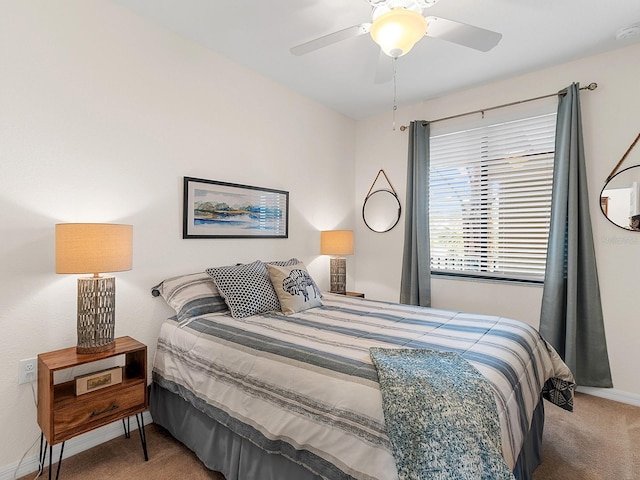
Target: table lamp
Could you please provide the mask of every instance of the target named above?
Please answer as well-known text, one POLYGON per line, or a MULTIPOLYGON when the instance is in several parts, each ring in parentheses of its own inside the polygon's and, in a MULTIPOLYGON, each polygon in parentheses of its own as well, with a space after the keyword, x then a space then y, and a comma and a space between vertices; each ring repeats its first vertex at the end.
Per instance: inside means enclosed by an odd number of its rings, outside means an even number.
POLYGON ((80 274, 93 273, 92 277, 78 277, 77 332, 77 354, 97 353, 112 350, 115 346, 115 278, 111 276, 100 276, 100 273, 130 270, 132 265, 132 249, 133 229, 132 225, 91 223, 67 223, 55 225, 56 273, 67 274, 80 274))
POLYGON ((330 289, 331 293, 346 294, 346 259, 341 255, 350 255, 354 253, 353 231, 349 230, 333 230, 331 231, 321 231, 320 252, 323 255, 334 255, 330 260, 330 289))

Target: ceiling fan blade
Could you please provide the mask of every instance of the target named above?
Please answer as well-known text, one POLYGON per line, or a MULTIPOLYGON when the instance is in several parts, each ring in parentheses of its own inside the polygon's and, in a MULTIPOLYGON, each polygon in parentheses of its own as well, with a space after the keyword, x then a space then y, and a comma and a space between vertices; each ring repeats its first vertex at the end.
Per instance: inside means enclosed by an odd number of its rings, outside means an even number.
POLYGON ((444 40, 484 52, 487 52, 497 45, 502 38, 502 34, 478 27, 450 20, 440 17, 429 16, 427 17, 428 26, 426 35, 432 37, 444 40))
POLYGON ((352 26, 318 38, 301 44, 290 49, 291 54, 298 56, 303 55, 316 50, 341 41, 350 38, 365 34, 370 31, 371 23, 364 23, 352 26))
POLYGON ((379 54, 374 80, 374 84, 383 84, 389 82, 393 77, 393 58, 385 54, 383 50, 379 49, 379 54))

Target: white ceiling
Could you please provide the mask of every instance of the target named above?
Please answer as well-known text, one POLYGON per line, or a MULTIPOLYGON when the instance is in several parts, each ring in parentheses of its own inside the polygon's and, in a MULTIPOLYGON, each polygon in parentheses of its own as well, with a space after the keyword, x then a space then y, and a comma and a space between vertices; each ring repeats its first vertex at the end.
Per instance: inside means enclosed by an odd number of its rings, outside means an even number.
MULTIPOLYGON (((377 85, 374 81, 379 49, 368 34, 352 38, 303 56, 292 56, 289 51, 290 47, 356 24, 371 21, 371 8, 365 0, 112 0, 117 3, 184 36, 202 44, 224 56, 354 119, 365 118, 391 109, 393 104, 393 81, 377 85)), ((397 95, 399 105, 414 103, 480 84, 532 71, 640 42, 640 36, 620 41, 615 39, 617 30, 640 23, 640 0, 440 0, 428 13, 503 33, 502 41, 490 52, 485 53, 425 36, 406 56, 397 59, 397 95)), ((584 83, 598 80, 596 71, 593 78, 575 79, 584 83)))

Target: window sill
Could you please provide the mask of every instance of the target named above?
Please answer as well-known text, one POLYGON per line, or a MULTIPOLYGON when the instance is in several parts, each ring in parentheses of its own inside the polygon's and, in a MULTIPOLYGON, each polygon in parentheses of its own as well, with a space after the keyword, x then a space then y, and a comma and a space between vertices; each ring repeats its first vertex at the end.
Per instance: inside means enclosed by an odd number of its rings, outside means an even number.
POLYGON ((484 276, 469 274, 445 272, 431 271, 432 278, 436 278, 446 280, 469 281, 476 282, 497 283, 504 284, 519 285, 537 287, 542 287, 545 283, 540 280, 529 280, 510 278, 484 276))

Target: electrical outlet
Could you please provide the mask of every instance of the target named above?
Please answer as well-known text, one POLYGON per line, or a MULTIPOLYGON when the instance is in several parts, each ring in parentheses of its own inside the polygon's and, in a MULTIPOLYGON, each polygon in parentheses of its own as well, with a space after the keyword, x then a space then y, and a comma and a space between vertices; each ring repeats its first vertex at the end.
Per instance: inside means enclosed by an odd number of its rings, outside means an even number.
POLYGON ((37 358, 30 358, 32 359, 19 360, 19 371, 18 384, 24 384, 26 383, 35 382, 37 378, 37 358))

